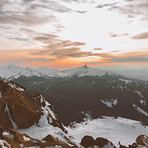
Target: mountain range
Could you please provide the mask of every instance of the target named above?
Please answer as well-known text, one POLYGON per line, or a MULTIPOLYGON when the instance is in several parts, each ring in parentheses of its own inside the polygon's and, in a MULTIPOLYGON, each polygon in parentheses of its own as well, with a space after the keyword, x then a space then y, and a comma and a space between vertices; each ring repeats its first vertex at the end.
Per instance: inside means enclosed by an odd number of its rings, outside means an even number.
POLYGON ((148 81, 148 76, 147 78, 148 72, 147 68, 132 69, 122 68, 124 69, 119 68, 118 70, 116 69, 108 69, 104 68, 104 70, 102 67, 100 68, 89 67, 86 65, 81 66, 81 67, 65 69, 62 70, 50 68, 38 68, 22 67, 12 64, 11 65, 1 66, 0 67, 0 77, 11 80, 11 79, 18 78, 21 76, 32 77, 32 76, 43 77, 48 77, 46 78, 53 77, 65 77, 80 76, 100 76, 105 74, 106 73, 114 74, 119 75, 133 79, 148 81))
POLYGON ((102 75, 108 72, 109 71, 103 70, 99 70, 101 69, 95 68, 87 67, 87 65, 85 65, 81 67, 71 69, 61 70, 46 68, 26 68, 14 65, 7 65, 9 66, 4 66, 0 67, 0 77, 11 80, 14 79, 21 77, 21 76, 30 77, 34 76, 39 77, 44 77, 48 78, 53 77, 71 77, 76 75, 79 76, 85 76, 87 75, 94 76, 98 75, 96 76, 102 75))
POLYGON ((65 127, 59 119, 53 108, 53 106, 47 102, 45 98, 40 94, 33 95, 27 92, 24 87, 12 82, 4 80, 0 80, 0 143, 0 147, 5 148, 42 148, 86 148, 90 147, 95 148, 114 148, 118 147, 123 148, 123 144, 122 146, 118 141, 121 137, 121 143, 133 148, 142 148, 140 147, 146 148, 148 145, 148 138, 146 135, 142 135, 138 136, 138 134, 147 134, 148 130, 148 127, 141 124, 141 122, 133 121, 128 119, 118 118, 117 119, 108 117, 99 118, 95 120, 87 120, 84 122, 75 124, 71 124, 71 127, 65 127), (109 140, 98 136, 107 137, 109 140), (134 138, 136 138, 136 143, 132 144, 134 142, 134 138), (108 131, 108 135, 104 134, 108 131), (110 127, 113 130, 109 130, 110 127), (97 139, 95 141, 93 137, 97 139), (124 132, 120 132, 124 130, 124 132))
POLYGON ((120 74, 105 70, 101 70, 97 68, 88 67, 87 65, 73 69, 69 69, 61 71, 54 69, 36 68, 36 69, 17 67, 19 66, 10 65, 12 66, 8 66, 0 68, 0 74, 1 78, 10 80, 22 86, 24 86, 29 93, 34 94, 37 92, 43 95, 47 100, 47 101, 52 103, 56 110, 59 115, 60 120, 65 124, 68 125, 72 122, 76 121, 77 122, 83 121, 84 118, 88 116, 94 119, 103 116, 110 116, 127 118, 141 121, 148 126, 148 82, 140 80, 132 79, 120 74))

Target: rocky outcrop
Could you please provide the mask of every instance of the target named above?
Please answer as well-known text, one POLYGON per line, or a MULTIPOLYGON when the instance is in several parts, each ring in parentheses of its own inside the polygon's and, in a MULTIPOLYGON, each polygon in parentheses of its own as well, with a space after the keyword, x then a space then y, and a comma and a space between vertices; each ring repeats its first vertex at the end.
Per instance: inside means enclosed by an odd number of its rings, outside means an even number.
POLYGON ((105 147, 108 148, 106 147, 111 148, 115 148, 114 144, 110 141, 104 138, 100 137, 98 137, 97 139, 96 137, 95 144, 95 145, 103 148, 104 147, 105 147))
POLYGON ((41 140, 34 139, 29 136, 25 134, 21 134, 16 131, 17 130, 12 129, 7 130, 2 128, 0 128, 0 147, 5 148, 23 148, 32 147, 37 148, 35 147, 44 148, 50 147, 53 148, 57 146, 61 147, 62 148, 75 148, 77 147, 71 144, 72 145, 65 144, 67 143, 62 142, 55 138, 51 135, 49 135, 43 139, 41 140))
POLYGON ((1 96, 0 101, 0 119, 3 119, 1 120, 0 121, 0 125, 6 128, 27 128, 36 123, 39 121, 41 114, 42 114, 38 104, 37 103, 29 94, 27 94, 23 88, 13 83, 1 80, 0 83, 0 92, 1 96))
POLYGON ((148 136, 144 135, 141 135, 136 138, 136 142, 135 142, 127 147, 128 146, 120 145, 119 144, 119 148, 148 148, 148 136))
POLYGON ((46 101, 44 97, 40 95, 37 95, 33 96, 27 93, 24 88, 14 83, 6 81, 0 80, 0 125, 6 128, 15 128, 13 129, 27 128, 33 125, 34 124, 38 124, 38 123, 40 119, 45 113, 46 111, 47 116, 48 123, 51 124, 55 127, 59 127, 61 129, 66 133, 67 132, 61 123, 58 119, 56 115, 53 111, 53 109, 51 105, 47 102, 46 101))
POLYGON ((136 142, 129 146, 129 148, 148 148, 148 136, 144 135, 140 135, 136 138, 136 142))
POLYGON ((85 148, 96 148, 94 147, 103 148, 116 148, 112 142, 104 138, 100 137, 97 137, 95 140, 93 137, 89 136, 84 136, 81 141, 81 145, 85 148))
POLYGON ((148 147, 148 136, 144 135, 141 135, 137 137, 136 141, 137 145, 139 145, 143 146, 148 147))
MULTIPOLYGON (((81 145, 85 148, 116 148, 116 146, 110 141, 104 138, 100 137, 98 137, 95 139, 91 136, 87 136, 89 135, 85 136, 84 136, 81 141, 81 145)), ((148 136, 144 135, 141 135, 136 138, 136 142, 128 146, 127 146, 120 144, 120 141, 118 147, 121 148, 148 148, 148 136)))
POLYGON ((0 119, 1 135, 0 140, 1 138, 0 144, 7 145, 12 145, 7 147, 17 148, 19 148, 21 144, 25 146, 38 145, 36 146, 42 147, 55 145, 59 145, 64 147, 67 148, 75 146, 75 145, 72 138, 68 133, 67 135, 67 131, 63 125, 59 120, 53 109, 53 108, 45 99, 42 95, 38 94, 32 95, 26 92, 24 88, 12 82, 1 80, 0 81, 0 119), (43 140, 41 139, 37 140, 28 136, 22 132, 20 134, 16 131, 20 130, 24 130, 29 129, 32 127, 36 127, 36 130, 32 132, 38 132, 38 129, 45 128, 45 129, 49 127, 51 130, 51 134, 49 129, 46 133, 47 137, 46 136, 43 140), (27 141, 23 140, 27 138, 27 141))
POLYGON ((94 146, 95 142, 94 138, 91 136, 87 136, 89 135, 85 136, 84 136, 81 141, 81 145, 85 148, 91 147, 94 146))

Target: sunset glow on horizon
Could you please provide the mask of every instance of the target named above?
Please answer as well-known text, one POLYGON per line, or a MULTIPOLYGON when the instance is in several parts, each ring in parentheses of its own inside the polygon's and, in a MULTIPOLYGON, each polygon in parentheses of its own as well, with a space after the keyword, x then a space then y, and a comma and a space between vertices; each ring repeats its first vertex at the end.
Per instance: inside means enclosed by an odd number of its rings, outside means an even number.
POLYGON ((28 1, 22 0, 2 0, 0 3, 0 34, 1 32, 0 41, 0 61, 1 65, 12 64, 17 64, 21 66, 42 67, 64 68, 80 66, 84 64, 87 64, 91 66, 97 66, 112 67, 120 65, 129 66, 136 66, 142 67, 148 64, 148 0, 79 0, 57 0, 53 1, 49 0, 32 0, 28 1))

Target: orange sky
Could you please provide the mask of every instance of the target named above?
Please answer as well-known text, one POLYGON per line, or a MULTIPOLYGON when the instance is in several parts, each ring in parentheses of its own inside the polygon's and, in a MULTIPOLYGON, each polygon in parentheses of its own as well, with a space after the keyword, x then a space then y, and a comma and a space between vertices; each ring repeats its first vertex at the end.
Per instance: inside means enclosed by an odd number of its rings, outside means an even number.
POLYGON ((22 0, 16 1, 9 0, 6 2, 0 0, 0 6, 1 10, 0 15, 0 61, 1 65, 12 64, 16 64, 24 66, 41 67, 54 67, 61 68, 81 66, 81 65, 86 64, 93 66, 106 66, 112 67, 122 65, 128 66, 132 65, 145 66, 148 61, 148 31, 147 33, 148 25, 148 0, 136 0, 132 1, 126 0, 107 0, 109 1, 99 0, 79 1, 69 0, 69 2, 63 0, 52 2, 49 0, 43 3, 39 0, 26 2, 22 0))
POLYGON ((6 50, 0 52, 0 63, 11 64, 13 63, 21 66, 41 67, 64 68, 81 66, 85 64, 89 65, 90 66, 113 67, 121 65, 126 66, 134 66, 132 67, 139 66, 144 66, 148 63, 147 59, 148 55, 148 51, 142 50, 144 51, 138 52, 134 52, 123 54, 115 54, 117 55, 111 54, 93 54, 93 52, 91 56, 84 57, 86 56, 78 57, 70 57, 66 55, 63 59, 63 57, 59 57, 61 58, 54 56, 52 57, 46 53, 44 55, 41 51, 41 53, 36 53, 36 50, 16 50, 6 51, 6 50))

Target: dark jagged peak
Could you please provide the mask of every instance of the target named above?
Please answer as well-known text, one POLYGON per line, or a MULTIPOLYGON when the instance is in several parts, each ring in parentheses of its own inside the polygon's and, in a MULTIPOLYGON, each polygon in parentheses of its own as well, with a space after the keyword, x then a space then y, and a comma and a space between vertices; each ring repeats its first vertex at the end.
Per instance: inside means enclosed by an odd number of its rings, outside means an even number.
POLYGON ((68 69, 61 72, 60 75, 62 77, 69 77, 76 76, 80 77, 87 76, 102 76, 108 72, 105 70, 103 70, 99 68, 90 67, 85 64, 84 66, 83 64, 83 66, 71 69, 68 69))
POLYGON ((88 64, 86 64, 82 66, 82 68, 86 69, 90 68, 86 65, 88 64))

